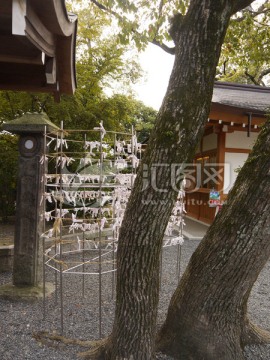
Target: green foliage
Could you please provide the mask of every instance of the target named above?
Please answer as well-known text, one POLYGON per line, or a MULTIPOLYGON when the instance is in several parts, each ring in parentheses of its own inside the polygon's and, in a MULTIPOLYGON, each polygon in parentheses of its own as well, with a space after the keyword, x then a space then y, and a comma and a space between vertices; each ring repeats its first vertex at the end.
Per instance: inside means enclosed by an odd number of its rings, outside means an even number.
MULTIPOLYGON (((238 13, 232 18, 223 47, 222 53, 217 71, 217 79, 222 80, 244 83, 253 83, 266 86, 269 81, 270 67, 269 68, 270 47, 269 43, 270 35, 270 7, 269 0, 262 1, 254 1, 251 6, 238 13)), ((139 50, 144 50, 149 42, 153 42, 168 50, 168 46, 171 42, 171 38, 169 34, 170 20, 176 13, 186 14, 191 0, 184 0, 180 1, 172 0, 155 0, 151 1, 139 0, 118 0, 114 1, 108 0, 89 0, 94 3, 101 13, 107 12, 114 18, 117 23, 118 29, 118 39, 120 43, 126 45, 133 42, 139 50)))
POLYGON ((176 12, 186 13, 189 4, 189 0, 161 0, 151 0, 153 1, 137 0, 132 1, 130 0, 119 0, 113 1, 109 0, 93 1, 89 1, 95 3, 101 12, 111 14, 117 22, 118 30, 117 34, 120 43, 124 45, 131 43, 135 44, 138 49, 141 50, 145 49, 149 41, 154 41, 162 42, 165 40, 172 40, 168 34, 169 20, 176 12))
POLYGON ((264 7, 256 16, 255 10, 246 10, 232 18, 223 47, 219 65, 218 78, 226 81, 230 81, 242 83, 248 83, 260 85, 267 85, 269 82, 267 71, 270 67, 270 4, 266 1, 264 7))
POLYGON ((28 111, 32 112, 41 111, 41 103, 48 97, 51 95, 40 95, 28 93, 21 92, 5 91, 0 91, 0 125, 4 121, 11 120, 22 115, 28 111))
POLYGON ((135 110, 133 116, 133 124, 137 133, 138 141, 143 143, 149 139, 150 133, 154 126, 157 114, 157 111, 150 107, 145 106, 142 102, 136 102, 135 110))
POLYGON ((114 29, 114 25, 112 21, 108 16, 102 12, 98 11, 96 7, 88 4, 87 8, 81 8, 78 12, 79 20, 79 24, 77 46, 77 72, 79 88, 84 85, 87 79, 91 88, 94 92, 101 91, 100 87, 109 86, 114 79, 126 85, 130 82, 135 82, 141 74, 141 70, 136 60, 134 62, 133 56, 129 55, 130 46, 124 46, 119 43, 117 35, 114 29))
POLYGON ((18 155, 17 144, 18 140, 17 137, 3 131, 0 135, 0 152, 2 156, 0 158, 0 215, 5 222, 8 216, 14 215, 15 211, 16 191, 17 165, 18 159, 18 155))
MULTIPOLYGON (((52 95, 48 94, 0 91, 0 124, 18 117, 27 112, 38 112, 45 111, 53 122, 58 126, 62 120, 66 129, 91 129, 96 126, 102 121, 106 130, 123 131, 131 131, 131 125, 137 126, 146 133, 151 128, 155 112, 152 108, 145 107, 141 102, 136 101, 131 95, 121 95, 114 93, 110 96, 106 95, 104 88, 115 87, 115 83, 120 90, 125 89, 127 94, 130 83, 135 82, 141 75, 140 67, 130 45, 126 46, 119 41, 118 33, 119 27, 114 31, 115 24, 111 16, 101 11, 94 5, 77 0, 70 2, 70 10, 75 10, 79 17, 79 22, 77 48, 77 76, 78 88, 73 96, 62 96, 60 104, 55 103, 52 95)), ((0 138, 0 150, 1 154, 0 165, 0 199, 1 203, 0 216, 5 217, 14 213, 17 164, 17 137, 1 133, 0 138)), ((107 2, 107 6, 113 6, 114 2, 107 2)))

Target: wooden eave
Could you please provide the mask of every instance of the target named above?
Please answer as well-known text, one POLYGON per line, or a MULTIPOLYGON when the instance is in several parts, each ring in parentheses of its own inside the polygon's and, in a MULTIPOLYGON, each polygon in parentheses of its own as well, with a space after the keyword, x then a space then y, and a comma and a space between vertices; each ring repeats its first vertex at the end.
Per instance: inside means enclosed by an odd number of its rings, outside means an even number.
POLYGON ((75 48, 76 42, 77 20, 75 16, 70 20, 66 10, 64 0, 1 0, 0 5, 0 90, 10 90, 38 92, 50 92, 54 93, 56 99, 59 99, 61 94, 73 94, 76 87, 75 60, 75 48))
POLYGON ((263 124, 266 118, 265 113, 259 110, 250 108, 241 108, 212 102, 209 117, 210 120, 221 120, 225 122, 232 122, 240 124, 247 124, 248 120, 248 115, 251 114, 252 118, 252 123, 258 125, 263 124))
POLYGON ((48 30, 54 34, 61 36, 68 37, 73 35, 74 29, 74 24, 66 19, 68 19, 68 14, 66 9, 64 0, 29 0, 31 6, 39 17, 43 19, 44 23, 47 24, 48 30))

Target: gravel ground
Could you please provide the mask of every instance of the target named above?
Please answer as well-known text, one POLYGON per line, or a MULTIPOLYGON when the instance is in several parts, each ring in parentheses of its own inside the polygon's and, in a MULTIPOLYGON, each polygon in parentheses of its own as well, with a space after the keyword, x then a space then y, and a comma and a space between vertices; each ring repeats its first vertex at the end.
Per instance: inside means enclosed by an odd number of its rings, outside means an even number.
MULTIPOLYGON (((0 360, 34 360, 39 359, 54 360, 73 360, 77 358, 78 352, 86 350, 82 347, 71 345, 65 345, 61 342, 48 342, 44 344, 37 340, 33 335, 41 331, 47 331, 51 333, 59 333, 61 328, 61 321, 60 300, 53 294, 46 302, 46 318, 43 320, 43 301, 32 303, 22 302, 13 302, 0 299, 0 360)), ((64 307, 64 337, 86 340, 97 339, 99 335, 99 322, 98 311, 99 307, 98 294, 98 276, 85 276, 85 299, 82 295, 82 277, 78 275, 65 275, 63 279, 64 295, 63 299, 64 307)), ((268 263, 255 284, 251 297, 249 307, 250 316, 252 320, 266 329, 270 330, 269 297, 270 273, 270 263, 268 263)), ((177 260, 177 252, 176 247, 164 248, 163 259, 162 282, 158 324, 161 324, 165 318, 168 305, 171 295, 177 284, 176 264, 177 260)), ((102 276, 102 337, 110 333, 113 320, 114 308, 112 297, 112 274, 102 276)), ((260 347, 250 347, 246 349, 245 356, 247 360, 270 360, 270 346, 262 346, 260 347)), ((181 273, 184 269, 191 255, 197 246, 199 242, 194 240, 187 240, 181 248, 181 273)), ((0 274, 0 285, 11 282, 11 273, 0 274)), ((47 280, 54 282, 55 277, 52 271, 48 271, 47 280)), ((161 354, 157 354, 157 359, 172 359, 161 354)))
POLYGON ((0 221, 0 245, 8 245, 13 244, 14 240, 14 219, 12 222, 11 220, 7 223, 1 223, 0 221))

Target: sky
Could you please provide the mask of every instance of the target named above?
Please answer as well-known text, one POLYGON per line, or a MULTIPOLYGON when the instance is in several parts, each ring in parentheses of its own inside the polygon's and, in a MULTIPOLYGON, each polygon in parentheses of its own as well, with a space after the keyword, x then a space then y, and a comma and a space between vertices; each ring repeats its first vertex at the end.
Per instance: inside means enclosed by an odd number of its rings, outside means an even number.
POLYGON ((155 45, 149 44, 145 52, 139 54, 139 59, 140 63, 145 75, 143 79, 137 84, 133 86, 135 92, 138 99, 144 102, 144 104, 152 107, 157 110, 160 108, 162 101, 166 91, 174 60, 174 56, 167 53, 155 45))

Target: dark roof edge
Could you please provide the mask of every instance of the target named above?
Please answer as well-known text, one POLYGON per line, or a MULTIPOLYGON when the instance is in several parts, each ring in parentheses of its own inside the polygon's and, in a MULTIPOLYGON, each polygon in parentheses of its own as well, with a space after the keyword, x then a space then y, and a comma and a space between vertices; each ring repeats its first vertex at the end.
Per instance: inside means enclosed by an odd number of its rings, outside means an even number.
POLYGON ((257 92, 270 93, 270 87, 266 87, 255 85, 244 84, 229 82, 215 81, 214 86, 214 88, 234 89, 238 90, 237 89, 245 91, 252 91, 257 92))

